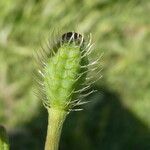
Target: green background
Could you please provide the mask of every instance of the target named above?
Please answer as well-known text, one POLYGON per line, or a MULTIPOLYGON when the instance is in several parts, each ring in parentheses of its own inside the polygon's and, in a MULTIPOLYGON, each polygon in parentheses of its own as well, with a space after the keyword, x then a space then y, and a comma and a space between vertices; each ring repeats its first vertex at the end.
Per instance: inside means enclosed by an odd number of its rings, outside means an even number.
POLYGON ((61 150, 150 150, 150 48, 149 44, 150 38, 150 17, 149 13, 150 7, 150 0, 63 0, 2 0, 0 2, 0 124, 4 125, 8 131, 10 138, 11 150, 42 150, 44 145, 47 121, 47 112, 43 107, 41 101, 34 96, 33 91, 32 73, 34 69, 33 60, 33 51, 39 49, 42 42, 44 42, 52 30, 69 31, 75 30, 79 32, 87 34, 92 33, 94 45, 93 60, 99 54, 104 53, 101 62, 103 78, 94 85, 98 92, 88 97, 92 102, 84 106, 84 111, 80 112, 74 112, 69 115, 64 126, 60 146, 61 150))

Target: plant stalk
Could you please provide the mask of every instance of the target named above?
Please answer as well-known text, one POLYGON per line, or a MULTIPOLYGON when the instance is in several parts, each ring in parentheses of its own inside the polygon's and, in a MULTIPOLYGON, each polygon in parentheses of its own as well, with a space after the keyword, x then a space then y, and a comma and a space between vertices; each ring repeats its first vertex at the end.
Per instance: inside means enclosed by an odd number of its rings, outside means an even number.
POLYGON ((67 111, 55 109, 54 108, 50 108, 49 110, 48 108, 48 120, 47 135, 45 145, 45 150, 58 150, 59 146, 59 142, 61 134, 62 127, 66 117, 68 113, 67 111))

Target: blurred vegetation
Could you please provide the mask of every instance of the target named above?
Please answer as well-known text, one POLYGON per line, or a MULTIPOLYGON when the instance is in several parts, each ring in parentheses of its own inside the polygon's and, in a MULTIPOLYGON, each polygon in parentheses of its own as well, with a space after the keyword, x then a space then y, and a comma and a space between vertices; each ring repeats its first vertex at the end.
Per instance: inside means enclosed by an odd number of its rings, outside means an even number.
POLYGON ((149 116, 150 110, 150 48, 149 44, 150 38, 150 17, 149 13, 150 7, 150 2, 146 0, 67 0, 63 1, 59 0, 1 0, 0 3, 0 93, 0 123, 6 126, 9 132, 11 145, 11 150, 42 150, 44 144, 47 121, 46 120, 46 110, 41 106, 41 102, 34 96, 32 86, 33 59, 32 57, 33 51, 40 48, 40 42, 45 41, 44 37, 48 35, 53 28, 61 30, 75 29, 80 32, 87 33, 92 33, 95 44, 95 51, 92 57, 104 52, 101 64, 103 67, 103 78, 94 86, 99 92, 89 97, 93 102, 85 106, 85 110, 81 112, 71 114, 65 123, 60 149, 67 149, 74 150, 78 149, 87 150, 96 150, 100 149, 107 150, 150 150, 150 118, 149 116))

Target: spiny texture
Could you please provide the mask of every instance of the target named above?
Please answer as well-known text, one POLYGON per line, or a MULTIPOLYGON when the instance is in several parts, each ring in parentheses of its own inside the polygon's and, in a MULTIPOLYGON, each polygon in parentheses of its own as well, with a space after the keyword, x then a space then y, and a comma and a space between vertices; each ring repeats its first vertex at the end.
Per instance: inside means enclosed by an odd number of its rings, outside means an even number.
MULTIPOLYGON (((40 95, 43 100, 44 105, 48 108, 55 108, 70 111, 75 106, 80 105, 86 103, 86 102, 81 101, 82 98, 87 95, 93 92, 93 91, 86 93, 85 92, 87 90, 90 88, 90 84, 85 84, 86 79, 87 81, 87 74, 89 70, 88 67, 93 66, 99 61, 97 60, 89 65, 88 56, 91 52, 91 38, 89 38, 88 42, 85 42, 83 38, 80 34, 72 32, 68 32, 68 33, 63 34, 58 42, 50 49, 48 45, 48 50, 50 50, 51 51, 43 50, 42 52, 38 58, 40 58, 40 62, 42 67, 38 70, 41 81, 40 79, 40 82, 38 77, 39 91, 40 95), (84 96, 82 94, 84 91, 84 96)), ((93 68, 89 71, 95 71, 98 67, 97 68, 93 68)))
POLYGON ((9 150, 8 137, 4 127, 0 126, 0 150, 9 150))

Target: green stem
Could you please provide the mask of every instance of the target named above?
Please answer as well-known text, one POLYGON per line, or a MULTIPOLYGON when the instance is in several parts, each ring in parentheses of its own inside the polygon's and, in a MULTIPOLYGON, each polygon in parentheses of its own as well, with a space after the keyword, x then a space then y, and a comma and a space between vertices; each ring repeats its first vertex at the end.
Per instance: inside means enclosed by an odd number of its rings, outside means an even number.
POLYGON ((60 137, 62 128, 64 122, 68 112, 67 112, 63 110, 61 110, 50 108, 48 111, 48 121, 47 134, 45 146, 45 150, 58 150, 60 137))
POLYGON ((4 127, 0 125, 0 150, 9 150, 10 148, 8 138, 8 136, 4 127))

